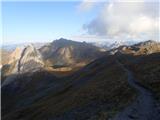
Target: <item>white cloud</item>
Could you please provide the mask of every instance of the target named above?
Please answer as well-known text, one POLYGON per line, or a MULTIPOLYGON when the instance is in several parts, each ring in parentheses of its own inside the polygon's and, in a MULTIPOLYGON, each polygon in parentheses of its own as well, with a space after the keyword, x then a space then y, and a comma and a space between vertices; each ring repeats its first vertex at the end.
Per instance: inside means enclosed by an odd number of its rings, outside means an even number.
POLYGON ((103 36, 115 38, 124 39, 153 39, 158 40, 159 34, 159 13, 159 2, 155 1, 146 1, 142 0, 138 2, 137 0, 130 0, 130 2, 126 0, 117 0, 119 1, 115 0, 105 4, 100 14, 88 24, 86 24, 82 27, 90 34, 93 34, 99 36, 103 36))
POLYGON ((83 12, 87 12, 93 9, 97 4, 106 2, 106 0, 82 0, 82 2, 77 6, 78 10, 78 11, 83 12))
POLYGON ((80 4, 79 6, 78 4, 78 10, 84 12, 91 10, 94 6, 95 4, 95 2, 92 2, 88 0, 83 0, 80 4))

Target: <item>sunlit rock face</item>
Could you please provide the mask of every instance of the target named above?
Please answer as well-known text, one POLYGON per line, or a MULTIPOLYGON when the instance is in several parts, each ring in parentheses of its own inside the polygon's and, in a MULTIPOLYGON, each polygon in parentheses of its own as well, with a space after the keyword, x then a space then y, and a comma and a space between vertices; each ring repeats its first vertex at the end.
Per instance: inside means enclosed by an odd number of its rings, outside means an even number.
POLYGON ((25 47, 17 47, 11 54, 10 56, 10 60, 9 60, 8 64, 10 64, 17 60, 21 57, 22 52, 24 48, 25 47))
POLYGON ((158 42, 151 40, 147 40, 149 41, 138 43, 140 44, 136 44, 134 47, 138 49, 138 54, 143 54, 141 53, 146 54, 151 54, 156 52, 160 52, 160 42, 158 42))
POLYGON ((143 42, 130 46, 123 45, 117 48, 113 49, 112 49, 108 52, 113 55, 114 54, 119 52, 122 53, 126 54, 141 55, 148 55, 153 53, 157 53, 160 52, 160 43, 156 41, 150 40, 143 42))
POLYGON ((41 55, 37 49, 32 45, 30 45, 25 48, 24 49, 22 52, 21 56, 18 62, 18 72, 27 72, 33 70, 35 70, 44 66, 43 61, 41 55))
MULTIPOLYGON (((16 48, 14 52, 12 53, 10 57, 10 62, 9 60, 8 64, 4 65, 2 69, 2 75, 7 77, 6 78, 3 82, 2 80, 2 86, 5 86, 13 82, 16 83, 15 80, 17 79, 18 75, 27 73, 32 73, 40 70, 44 68, 44 65, 41 55, 37 49, 32 45, 28 45, 28 46, 21 48, 23 47, 19 48, 16 48)), ((29 75, 31 74, 27 74, 29 75)))
POLYGON ((37 49, 32 45, 27 45, 29 46, 19 48, 19 47, 15 49, 11 55, 10 54, 10 59, 8 63, 9 68, 8 73, 9 74, 15 74, 19 73, 32 72, 38 69, 43 67, 44 66, 43 61, 41 55, 37 49))

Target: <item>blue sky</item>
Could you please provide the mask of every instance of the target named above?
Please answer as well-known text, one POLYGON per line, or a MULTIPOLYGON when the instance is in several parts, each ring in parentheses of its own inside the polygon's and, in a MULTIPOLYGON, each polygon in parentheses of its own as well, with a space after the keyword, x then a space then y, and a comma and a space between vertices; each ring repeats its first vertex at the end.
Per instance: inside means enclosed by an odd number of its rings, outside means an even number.
POLYGON ((61 37, 81 41, 87 41, 91 42, 96 41, 110 41, 108 42, 117 41, 130 41, 134 40, 139 41, 149 40, 150 39, 159 41, 159 24, 160 18, 158 12, 160 4, 158 0, 121 0, 121 2, 118 0, 101 0, 101 2, 89 2, 89 0, 74 1, 48 2, 37 2, 33 2, 28 2, 2 2, 2 22, 3 40, 3 44, 23 43, 30 42, 45 42, 52 41, 61 37))
POLYGON ((2 5, 2 18, 3 28, 2 26, 3 32, 3 43, 6 44, 13 42, 13 43, 32 42, 45 42, 60 38, 61 37, 69 38, 74 35, 77 34, 81 34, 83 24, 88 22, 95 17, 98 10, 99 9, 95 9, 91 11, 86 12, 82 12, 78 10, 78 6, 81 2, 3 2, 2 5))

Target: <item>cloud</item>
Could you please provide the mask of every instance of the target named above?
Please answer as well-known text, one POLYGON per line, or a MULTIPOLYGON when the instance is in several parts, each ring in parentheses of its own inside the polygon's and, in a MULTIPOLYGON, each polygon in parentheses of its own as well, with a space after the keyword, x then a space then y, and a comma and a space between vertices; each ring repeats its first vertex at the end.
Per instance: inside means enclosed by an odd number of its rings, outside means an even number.
POLYGON ((91 10, 94 6, 95 4, 95 2, 89 2, 89 0, 83 0, 80 4, 79 6, 78 4, 78 10, 83 12, 91 10))
POLYGON ((159 3, 155 1, 153 2, 146 1, 142 0, 139 3, 137 0, 133 0, 129 2, 126 2, 126 0, 115 0, 105 4, 98 16, 88 23, 83 25, 83 29, 87 31, 90 35, 104 36, 112 38, 121 39, 152 39, 157 40, 159 36, 159 22, 160 18, 158 13, 159 3))
POLYGON ((91 10, 100 3, 102 3, 106 1, 107 0, 82 0, 82 2, 77 6, 78 10, 78 11, 83 12, 87 12, 91 10))

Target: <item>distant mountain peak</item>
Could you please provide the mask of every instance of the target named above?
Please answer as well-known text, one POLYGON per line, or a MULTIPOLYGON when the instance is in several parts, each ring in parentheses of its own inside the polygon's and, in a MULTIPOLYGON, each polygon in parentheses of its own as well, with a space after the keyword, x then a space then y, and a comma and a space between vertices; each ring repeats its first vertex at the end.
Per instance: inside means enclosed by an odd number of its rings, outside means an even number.
POLYGON ((146 40, 148 41, 141 42, 135 45, 138 46, 150 46, 155 44, 159 44, 159 42, 152 40, 146 40))
POLYGON ((32 72, 30 71, 34 72, 33 71, 43 67, 44 65, 42 57, 38 50, 35 48, 33 44, 30 44, 25 47, 21 48, 17 47, 13 52, 10 57, 10 60, 8 64, 9 64, 13 67, 10 68, 11 73, 17 73, 32 72))
POLYGON ((69 40, 67 39, 66 39, 62 37, 59 39, 57 40, 63 40, 61 41, 65 40, 69 40))
POLYGON ((34 44, 31 44, 29 45, 25 48, 24 49, 18 62, 18 72, 28 72, 28 71, 37 69, 43 66, 43 62, 42 57, 38 50, 32 45, 34 44))
POLYGON ((52 42, 53 43, 82 43, 80 42, 71 40, 63 38, 59 38, 61 39, 57 39, 52 42))
POLYGON ((55 42, 60 41, 73 41, 68 39, 62 38, 58 38, 60 39, 53 40, 53 42, 57 41, 55 42))
POLYGON ((71 65, 82 62, 82 61, 88 63, 88 61, 94 60, 96 58, 101 55, 101 52, 99 48, 89 43, 83 42, 74 41, 63 38, 59 38, 61 39, 54 40, 51 44, 46 45, 48 46, 43 46, 40 50, 41 54, 42 53, 44 60, 49 61, 51 61, 52 65, 71 65))
POLYGON ((118 52, 130 54, 139 55, 146 55, 154 53, 160 52, 160 43, 156 41, 150 40, 142 42, 140 42, 140 43, 129 46, 125 46, 125 45, 119 47, 115 49, 110 50, 110 53, 113 54, 117 53, 118 52))

